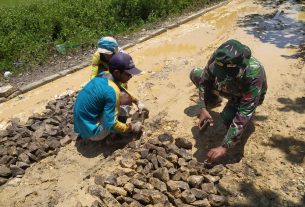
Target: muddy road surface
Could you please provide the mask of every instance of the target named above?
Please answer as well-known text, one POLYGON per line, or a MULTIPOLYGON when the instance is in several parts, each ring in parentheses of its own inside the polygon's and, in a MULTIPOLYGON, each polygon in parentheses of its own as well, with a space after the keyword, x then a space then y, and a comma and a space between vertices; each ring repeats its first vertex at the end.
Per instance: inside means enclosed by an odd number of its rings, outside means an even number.
MULTIPOLYGON (((125 51, 132 55, 137 66, 146 72, 142 75, 134 78, 129 83, 130 90, 144 102, 150 110, 150 119, 145 123, 146 128, 139 144, 165 133, 171 134, 174 138, 183 137, 192 143, 192 152, 194 159, 203 162, 206 158, 207 150, 220 144, 226 132, 219 115, 225 103, 213 110, 214 126, 209 128, 204 132, 200 132, 196 126, 198 109, 192 100, 196 99, 198 92, 189 79, 191 68, 204 66, 212 53, 221 43, 232 38, 237 39, 251 48, 253 55, 264 65, 268 80, 268 91, 264 104, 257 109, 252 126, 246 136, 248 140, 245 146, 234 149, 222 161, 225 165, 221 178, 214 183, 217 188, 217 193, 226 196, 226 204, 212 203, 210 196, 207 203, 200 203, 201 206, 217 205, 230 206, 305 206, 305 76, 304 55, 305 23, 304 2, 298 4, 292 1, 264 1, 234 0, 223 6, 207 13, 198 18, 135 46, 125 51)), ((96 197, 88 187, 97 183, 97 176, 110 175, 121 165, 123 153, 130 153, 127 148, 113 150, 103 147, 101 143, 80 145, 73 141, 59 148, 58 152, 32 164, 26 169, 25 174, 10 179, 0 187, 0 206, 63 206, 98 206, 96 197)), ((0 105, 0 119, 2 128, 6 127, 8 120, 17 116, 24 122, 34 113, 43 113, 47 102, 63 94, 72 94, 89 80, 90 68, 89 67, 29 92, 0 105)))

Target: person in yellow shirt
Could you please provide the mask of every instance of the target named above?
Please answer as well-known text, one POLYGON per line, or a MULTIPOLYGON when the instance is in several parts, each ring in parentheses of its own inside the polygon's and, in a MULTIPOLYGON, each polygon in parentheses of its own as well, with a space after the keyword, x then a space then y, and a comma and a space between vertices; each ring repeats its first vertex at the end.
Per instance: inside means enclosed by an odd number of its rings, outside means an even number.
POLYGON ((108 36, 104 37, 101 37, 98 41, 97 45, 98 49, 97 50, 94 54, 92 58, 92 70, 91 74, 90 79, 92 79, 97 76, 100 72, 107 71, 109 70, 109 61, 110 59, 115 53, 124 51, 118 46, 117 40, 112 37, 108 36))

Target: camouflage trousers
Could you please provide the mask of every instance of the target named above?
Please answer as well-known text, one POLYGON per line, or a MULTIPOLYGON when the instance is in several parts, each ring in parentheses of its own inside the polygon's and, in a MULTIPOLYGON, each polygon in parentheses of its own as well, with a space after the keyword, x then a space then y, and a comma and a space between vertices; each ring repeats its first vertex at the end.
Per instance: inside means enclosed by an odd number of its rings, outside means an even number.
MULTIPOLYGON (((229 127, 236 114, 240 98, 241 97, 232 96, 228 98, 230 99, 229 100, 221 113, 221 116, 225 125, 228 127, 229 127)), ((220 103, 222 99, 220 98, 219 93, 218 91, 212 89, 212 90, 209 91, 209 94, 206 94, 207 100, 207 104, 212 107, 220 103)), ((201 68, 195 68, 191 71, 190 76, 190 78, 191 80, 198 89, 199 86, 199 82, 200 82, 203 71, 203 69, 201 68)))

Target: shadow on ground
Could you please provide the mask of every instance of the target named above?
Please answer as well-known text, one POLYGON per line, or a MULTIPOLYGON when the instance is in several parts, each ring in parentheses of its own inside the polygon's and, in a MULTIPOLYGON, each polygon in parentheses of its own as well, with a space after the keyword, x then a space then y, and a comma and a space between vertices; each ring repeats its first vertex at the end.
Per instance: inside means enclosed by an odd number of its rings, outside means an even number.
POLYGON ((304 162, 305 152, 305 142, 290 136, 291 137, 285 137, 281 135, 273 135, 270 139, 270 143, 264 145, 266 146, 270 146, 274 148, 278 148, 279 149, 286 154, 286 160, 294 164, 300 164, 304 162))
POLYGON ((299 98, 294 99, 296 100, 289 99, 291 98, 278 98, 278 102, 279 102, 284 105, 284 106, 278 109, 280 111, 286 112, 293 111, 299 113, 305 113, 305 97, 301 97, 299 98))
MULTIPOLYGON (((257 14, 253 14, 247 15, 238 21, 238 25, 246 29, 247 33, 254 36, 264 43, 270 43, 280 48, 295 48, 296 52, 290 56, 283 56, 286 58, 301 58, 305 61, 305 44, 304 46, 305 38, 305 22, 300 20, 296 20, 292 18, 288 17, 287 13, 298 12, 296 11, 300 10, 301 4, 294 3, 294 6, 283 11, 279 10, 268 14, 263 15, 257 14)), ((265 7, 276 7, 278 2, 285 2, 283 1, 258 1, 255 3, 261 4, 265 7)))
MULTIPOLYGON (((281 195, 277 192, 270 190, 263 190, 255 188, 254 184, 251 181, 250 183, 246 182, 241 182, 239 185, 238 189, 245 199, 244 201, 240 201, 242 200, 238 198, 232 200, 230 206, 235 207, 285 207, 283 206, 290 207, 303 207, 305 204, 305 196, 300 196, 300 201, 297 203, 290 201, 286 201, 282 200, 281 195)), ((219 186, 218 186, 223 193, 230 194, 229 192, 226 193, 226 188, 225 190, 219 186)))
MULTIPOLYGON (((203 162, 207 159, 207 153, 211 148, 216 147, 221 145, 227 130, 223 123, 220 115, 218 112, 210 111, 210 113, 213 118, 214 122, 214 126, 209 126, 206 130, 202 131, 199 130, 198 126, 195 126, 191 129, 195 143, 194 147, 198 150, 194 153, 194 156, 198 161, 203 162)), ((218 163, 226 164, 230 164, 238 162, 242 159, 244 152, 244 147, 247 141, 251 134, 255 131, 255 127, 252 121, 247 127, 242 137, 243 143, 238 145, 232 149, 230 149, 227 155, 219 160, 218 159, 218 163)), ((196 106, 191 106, 187 107, 184 111, 188 116, 192 117, 196 117, 200 110, 200 107, 196 106)), ((268 118, 262 116, 258 118, 264 120, 268 118)))
MULTIPOLYGON (((124 140, 113 142, 110 141, 106 142, 106 140, 99 141, 81 140, 77 140, 75 144, 76 147, 79 153, 81 153, 84 157, 91 158, 96 157, 100 155, 104 155, 102 156, 107 157, 109 156, 114 152, 119 149, 121 149, 128 145, 129 143, 135 139, 135 138, 134 134, 133 136, 123 137, 124 140)), ((107 137, 108 140, 111 137, 107 137)))

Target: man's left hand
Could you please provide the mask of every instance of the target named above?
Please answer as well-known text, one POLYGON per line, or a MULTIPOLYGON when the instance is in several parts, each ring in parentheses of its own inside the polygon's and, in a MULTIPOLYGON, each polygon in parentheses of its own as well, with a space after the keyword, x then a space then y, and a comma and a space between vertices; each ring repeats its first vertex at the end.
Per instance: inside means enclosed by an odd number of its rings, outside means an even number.
POLYGON ((222 146, 221 146, 214 148, 210 149, 207 155, 208 156, 208 160, 211 162, 213 162, 219 158, 225 155, 226 154, 228 149, 222 146))

